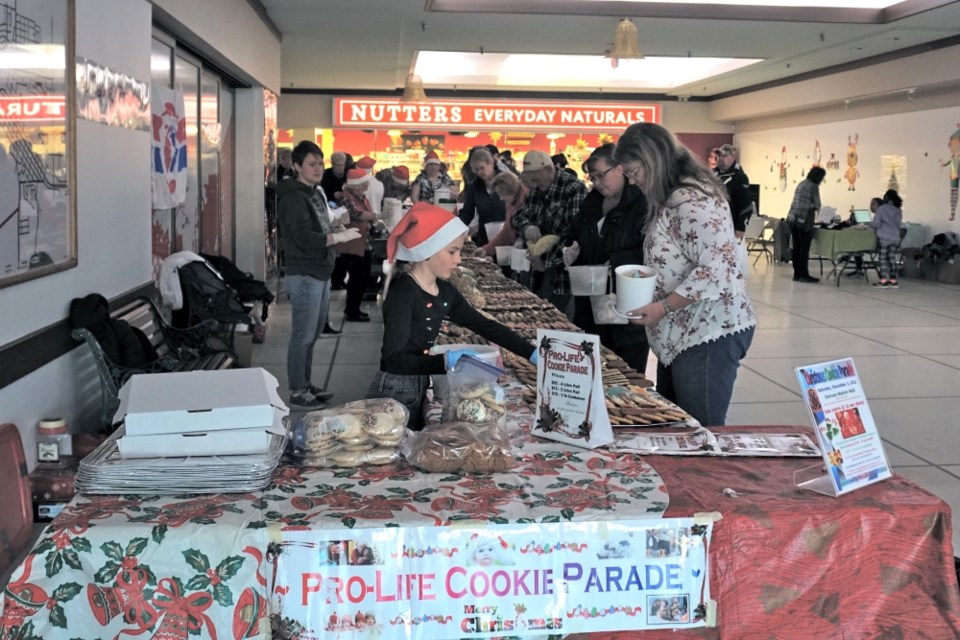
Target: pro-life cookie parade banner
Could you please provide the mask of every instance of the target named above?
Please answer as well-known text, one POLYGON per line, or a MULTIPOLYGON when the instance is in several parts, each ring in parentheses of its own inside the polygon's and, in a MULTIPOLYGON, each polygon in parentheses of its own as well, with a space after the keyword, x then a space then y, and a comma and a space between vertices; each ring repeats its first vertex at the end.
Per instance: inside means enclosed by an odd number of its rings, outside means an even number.
POLYGON ((385 528, 341 530, 282 530, 270 599, 274 627, 297 631, 300 638, 334 637, 345 640, 404 637, 413 640, 437 640, 447 638, 528 637, 549 634, 665 628, 696 628, 715 625, 715 603, 710 600, 708 556, 713 517, 597 522, 540 523, 462 527, 385 528))

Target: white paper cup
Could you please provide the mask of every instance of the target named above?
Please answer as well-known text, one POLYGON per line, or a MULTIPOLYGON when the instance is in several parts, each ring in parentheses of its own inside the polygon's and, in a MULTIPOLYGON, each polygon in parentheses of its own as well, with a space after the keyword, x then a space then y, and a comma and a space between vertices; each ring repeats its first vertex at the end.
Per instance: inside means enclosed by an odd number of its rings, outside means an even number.
POLYGON ((505 246, 499 246, 495 247, 497 263, 500 266, 510 266, 511 262, 511 252, 513 247, 509 245, 505 246))
POLYGON ((652 302, 655 290, 657 271, 649 267, 642 265, 621 265, 615 269, 616 279, 616 310, 620 313, 626 315, 631 311, 652 302))

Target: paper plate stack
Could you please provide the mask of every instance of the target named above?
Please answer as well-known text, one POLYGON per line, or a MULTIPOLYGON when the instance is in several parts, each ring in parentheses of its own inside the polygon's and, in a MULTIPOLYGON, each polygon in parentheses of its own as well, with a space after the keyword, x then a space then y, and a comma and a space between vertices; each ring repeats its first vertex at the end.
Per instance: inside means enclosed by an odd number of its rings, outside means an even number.
POLYGON ((121 458, 117 443, 125 431, 121 428, 80 462, 76 480, 77 491, 89 494, 170 494, 193 493, 231 493, 260 491, 269 485, 286 445, 287 437, 274 435, 267 454, 146 458, 121 458))

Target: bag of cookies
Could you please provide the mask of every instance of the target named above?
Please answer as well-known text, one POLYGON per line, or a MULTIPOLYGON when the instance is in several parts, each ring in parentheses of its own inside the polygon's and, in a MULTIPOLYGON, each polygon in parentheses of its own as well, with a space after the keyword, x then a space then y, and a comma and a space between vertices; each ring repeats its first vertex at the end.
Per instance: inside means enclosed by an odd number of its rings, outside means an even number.
POLYGON ((504 390, 498 385, 498 379, 503 373, 503 369, 469 356, 462 356, 456 363, 452 369, 447 372, 448 390, 443 400, 442 423, 463 422, 476 424, 493 423, 504 425, 506 411, 504 390))
POLYGON ((426 426, 422 431, 414 433, 403 442, 403 453, 409 463, 428 472, 445 473, 461 472, 470 473, 493 473, 510 471, 516 464, 516 459, 512 451, 508 432, 504 426, 496 423, 483 423, 452 422, 426 426))
POLYGON ((291 456, 294 462, 303 466, 329 467, 352 467, 367 464, 386 464, 399 459, 399 445, 404 433, 409 415, 409 410, 393 398, 378 398, 351 402, 339 406, 306 413, 299 417, 294 424, 292 439, 293 451, 291 456))

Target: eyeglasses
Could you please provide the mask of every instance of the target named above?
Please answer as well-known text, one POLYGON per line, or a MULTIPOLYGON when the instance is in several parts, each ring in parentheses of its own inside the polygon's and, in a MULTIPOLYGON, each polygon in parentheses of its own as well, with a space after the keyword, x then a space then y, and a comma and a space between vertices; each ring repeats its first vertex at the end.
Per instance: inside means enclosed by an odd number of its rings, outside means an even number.
POLYGON ((608 174, 615 169, 621 165, 615 165, 603 171, 599 172, 589 173, 588 177, 591 182, 596 182, 602 180, 608 174))
POLYGON ((630 170, 624 169, 623 172, 628 179, 635 180, 637 179, 637 173, 643 168, 639 165, 630 170))

